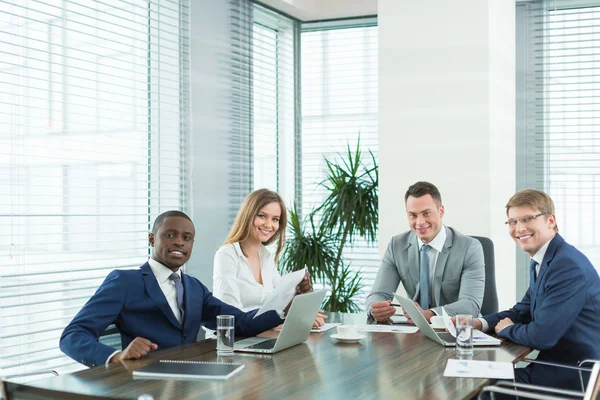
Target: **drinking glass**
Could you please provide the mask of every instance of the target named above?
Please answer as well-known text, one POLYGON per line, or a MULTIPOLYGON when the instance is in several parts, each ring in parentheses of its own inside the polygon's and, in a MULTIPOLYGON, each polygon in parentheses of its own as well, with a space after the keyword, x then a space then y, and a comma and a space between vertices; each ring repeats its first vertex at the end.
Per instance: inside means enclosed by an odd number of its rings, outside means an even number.
POLYGON ((457 314, 456 317, 456 352, 458 356, 473 356, 473 318, 471 315, 457 314))
POLYGON ((218 315, 217 318, 217 355, 233 355, 234 339, 234 315, 218 315))

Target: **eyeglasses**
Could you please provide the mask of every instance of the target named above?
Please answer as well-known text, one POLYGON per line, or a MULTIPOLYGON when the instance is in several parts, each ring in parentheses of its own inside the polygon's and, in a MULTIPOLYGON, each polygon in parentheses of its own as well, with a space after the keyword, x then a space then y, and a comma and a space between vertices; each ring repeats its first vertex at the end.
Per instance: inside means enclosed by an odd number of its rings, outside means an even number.
POLYGON ((535 215, 530 216, 526 216, 519 219, 510 219, 504 223, 512 227, 516 227, 517 223, 519 222, 524 225, 528 224, 536 218, 540 216, 548 214, 547 212, 543 212, 535 215))

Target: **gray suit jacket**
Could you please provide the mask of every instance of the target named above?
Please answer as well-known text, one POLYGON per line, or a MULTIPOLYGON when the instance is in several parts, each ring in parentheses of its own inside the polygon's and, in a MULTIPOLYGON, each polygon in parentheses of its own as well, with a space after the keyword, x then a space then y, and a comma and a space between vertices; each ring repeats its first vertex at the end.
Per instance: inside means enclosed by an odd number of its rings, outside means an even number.
MULTIPOLYGON (((483 299, 485 279, 484 258, 482 247, 478 240, 464 235, 451 228, 447 228, 447 236, 442 250, 438 256, 435 268, 433 299, 432 309, 438 314, 442 315, 441 306, 443 306, 449 315, 462 314, 470 314, 476 317, 479 313, 483 299)), ((401 281, 409 297, 414 301, 419 299, 419 249, 417 237, 411 230, 393 237, 388 246, 371 292, 366 301, 367 310, 370 314, 371 303, 378 301, 391 300, 401 281)))

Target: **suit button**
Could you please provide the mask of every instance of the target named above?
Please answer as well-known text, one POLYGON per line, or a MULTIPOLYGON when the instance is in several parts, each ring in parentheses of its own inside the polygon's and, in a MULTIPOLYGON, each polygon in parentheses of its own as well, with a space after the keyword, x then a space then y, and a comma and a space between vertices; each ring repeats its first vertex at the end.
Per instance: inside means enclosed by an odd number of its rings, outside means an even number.
POLYGON ((184 339, 187 339, 187 334, 184 333, 183 336, 184 339))

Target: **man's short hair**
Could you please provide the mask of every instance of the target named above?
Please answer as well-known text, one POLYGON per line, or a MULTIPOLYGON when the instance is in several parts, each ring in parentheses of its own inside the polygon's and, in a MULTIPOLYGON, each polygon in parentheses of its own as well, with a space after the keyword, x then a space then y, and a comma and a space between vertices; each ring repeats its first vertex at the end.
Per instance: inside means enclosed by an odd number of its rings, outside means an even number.
POLYGON ((158 216, 155 221, 153 225, 152 232, 155 236, 157 232, 164 222, 165 219, 169 217, 181 217, 185 218, 191 222, 193 223, 189 216, 187 215, 181 211, 175 210, 171 210, 163 213, 158 216))
MULTIPOLYGON (((552 198, 542 191, 531 189, 526 189, 518 192, 511 197, 505 206, 507 217, 510 207, 529 207, 542 213, 547 214, 555 214, 555 208, 552 198)), ((556 223, 554 230, 558 233, 558 227, 556 223)))
POLYGON ((433 199, 436 203, 439 208, 442 204, 441 194, 438 189, 434 184, 424 181, 418 181, 409 187, 405 195, 405 204, 409 196, 419 198, 425 195, 429 194, 433 199))

